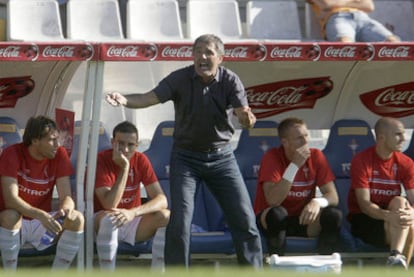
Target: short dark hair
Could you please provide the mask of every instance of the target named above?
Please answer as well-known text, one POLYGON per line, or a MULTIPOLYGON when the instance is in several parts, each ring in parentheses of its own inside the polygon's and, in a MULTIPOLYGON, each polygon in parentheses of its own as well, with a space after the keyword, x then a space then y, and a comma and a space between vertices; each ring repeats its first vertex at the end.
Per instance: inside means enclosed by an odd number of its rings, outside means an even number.
POLYGON ((58 130, 57 127, 56 122, 52 119, 48 117, 42 115, 34 117, 30 117, 26 125, 23 136, 23 142, 25 146, 29 146, 31 145, 33 140, 36 139, 41 139, 46 136, 52 131, 54 131, 58 130))
POLYGON ((222 40, 217 36, 213 34, 205 34, 203 35, 202 35, 197 38, 196 39, 193 45, 193 51, 194 51, 197 44, 200 43, 213 43, 218 54, 222 56, 224 55, 224 45, 222 40))
POLYGON ((278 133, 280 138, 282 138, 286 137, 288 129, 297 124, 302 125, 306 125, 306 123, 302 119, 295 117, 289 117, 283 120, 282 120, 278 126, 278 133))
POLYGON ((137 136, 137 140, 138 138, 138 130, 135 125, 128 121, 124 121, 115 126, 114 130, 113 128, 113 133, 112 135, 114 139, 116 134, 117 133, 135 133, 137 136))

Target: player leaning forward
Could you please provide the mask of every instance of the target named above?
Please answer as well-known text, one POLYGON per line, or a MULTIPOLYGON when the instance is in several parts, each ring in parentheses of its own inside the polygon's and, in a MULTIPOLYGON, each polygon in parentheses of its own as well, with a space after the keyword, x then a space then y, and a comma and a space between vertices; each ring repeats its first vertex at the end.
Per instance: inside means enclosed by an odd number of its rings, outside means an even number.
POLYGON ((401 152, 403 144, 405 140, 403 124, 397 119, 385 117, 378 120, 375 126, 376 145, 358 153, 351 162, 351 189, 348 196, 349 218, 353 235, 359 237, 367 243, 381 247, 389 247, 391 252, 386 263, 391 266, 401 266, 407 269, 412 256, 414 245, 414 164, 413 160, 401 152), (406 196, 402 195, 402 187, 404 188, 406 196))
POLYGON ((53 264, 53 269, 65 269, 69 267, 78 252, 83 234, 84 220, 83 214, 76 210, 72 197, 69 177, 72 173, 72 166, 66 150, 58 144, 59 133, 55 121, 44 116, 37 116, 29 119, 26 125, 22 143, 15 144, 5 149, 0 158, 1 194, 0 207, 0 246, 4 269, 16 270, 20 245, 30 245, 38 250, 42 250, 52 246, 41 243, 41 238, 46 231, 59 234, 55 258, 53 264), (51 211, 53 189, 56 184, 59 201, 58 211, 51 211), (64 218, 63 225, 58 222, 58 218, 64 218))

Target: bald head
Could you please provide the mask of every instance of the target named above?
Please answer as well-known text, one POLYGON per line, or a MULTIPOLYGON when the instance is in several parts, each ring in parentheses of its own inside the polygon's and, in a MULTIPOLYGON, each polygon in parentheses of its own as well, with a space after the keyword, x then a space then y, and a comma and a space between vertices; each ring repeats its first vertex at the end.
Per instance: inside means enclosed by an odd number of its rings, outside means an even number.
POLYGON ((383 135, 392 130, 397 126, 402 126, 402 123, 398 120, 394 118, 388 117, 381 117, 376 123, 374 128, 376 137, 383 135))
POLYGON ((396 119, 387 117, 382 117, 384 118, 379 119, 375 125, 376 143, 376 150, 378 155, 384 159, 389 158, 394 151, 402 151, 403 145, 405 141, 405 131, 404 126, 401 121, 396 119))

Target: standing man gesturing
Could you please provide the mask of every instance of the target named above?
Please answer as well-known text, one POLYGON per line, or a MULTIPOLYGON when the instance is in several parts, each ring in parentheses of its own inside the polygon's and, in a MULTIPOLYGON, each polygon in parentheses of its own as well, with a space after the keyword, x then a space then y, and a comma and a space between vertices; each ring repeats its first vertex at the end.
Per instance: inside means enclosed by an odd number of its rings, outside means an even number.
POLYGON ((239 264, 248 264, 258 267, 262 267, 262 247, 250 199, 231 146, 229 142, 234 132, 231 120, 233 111, 244 128, 251 128, 257 120, 248 105, 247 96, 243 85, 237 74, 219 65, 223 62, 224 48, 223 42, 217 36, 208 34, 198 37, 193 46, 194 65, 174 71, 165 78, 152 90, 146 93, 125 95, 116 92, 107 95, 107 101, 114 106, 122 105, 131 108, 143 108, 170 100, 174 102, 175 117, 174 145, 172 150, 170 170, 171 202, 171 217, 167 228, 165 252, 166 265, 180 265, 189 266, 190 258, 190 236, 191 224, 194 208, 194 198, 197 186, 204 181, 221 206, 232 233, 239 264))

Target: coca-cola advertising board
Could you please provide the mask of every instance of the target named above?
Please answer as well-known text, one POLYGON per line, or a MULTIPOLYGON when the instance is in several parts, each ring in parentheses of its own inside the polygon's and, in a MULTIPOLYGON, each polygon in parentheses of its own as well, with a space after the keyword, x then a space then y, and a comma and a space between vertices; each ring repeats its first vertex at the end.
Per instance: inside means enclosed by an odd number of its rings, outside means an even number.
POLYGON ((88 43, 76 43, 67 41, 69 42, 17 42, 9 43, 11 42, 0 43, 0 60, 11 61, 53 61, 51 60, 60 61, 85 61, 99 58, 98 57, 99 48, 95 43, 95 45, 88 43))

